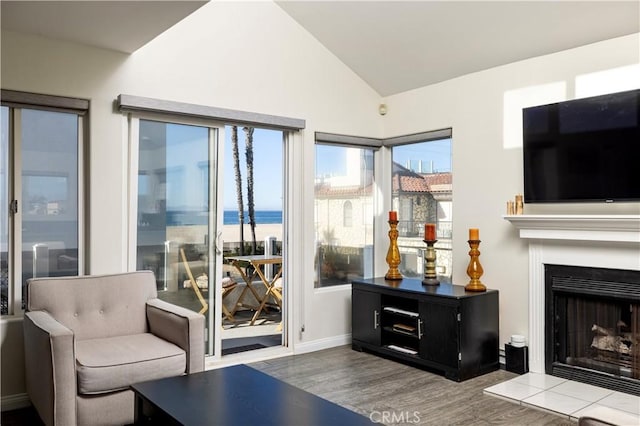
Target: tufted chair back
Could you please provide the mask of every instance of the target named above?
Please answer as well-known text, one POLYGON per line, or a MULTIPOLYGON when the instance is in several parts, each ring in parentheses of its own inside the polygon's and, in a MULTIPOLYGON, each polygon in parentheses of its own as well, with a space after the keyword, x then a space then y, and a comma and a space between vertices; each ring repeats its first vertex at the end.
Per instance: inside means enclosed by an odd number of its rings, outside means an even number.
POLYGON ((39 278, 30 280, 28 287, 27 304, 27 311, 47 311, 62 324, 72 330, 78 340, 137 334, 147 332, 146 304, 147 300, 157 298, 157 292, 155 279, 151 270, 111 275, 79 277, 39 278))

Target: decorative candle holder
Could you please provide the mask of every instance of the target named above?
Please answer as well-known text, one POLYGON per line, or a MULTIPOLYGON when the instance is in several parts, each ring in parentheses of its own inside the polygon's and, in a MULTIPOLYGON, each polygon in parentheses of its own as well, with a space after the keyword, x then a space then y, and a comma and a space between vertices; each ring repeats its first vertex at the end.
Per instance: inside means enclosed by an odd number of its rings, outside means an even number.
POLYGON ((398 269, 401 259, 399 249, 397 244, 398 234, 397 228, 398 222, 397 220, 389 220, 390 229, 388 233, 390 241, 390 245, 387 253, 386 260, 389 266, 389 269, 385 276, 385 279, 390 280, 400 280, 404 278, 398 269))
POLYGON ((470 262, 467 269, 467 275, 471 278, 469 282, 465 287, 465 290, 470 291, 481 292, 486 291, 486 287, 480 280, 480 278, 483 274, 483 269, 479 261, 480 252, 478 248, 480 244, 481 240, 467 240, 471 249, 469 252, 470 258, 470 262))
POLYGON ((523 201, 523 196, 519 194, 515 196, 515 214, 518 215, 522 215, 523 213, 524 204, 523 201))
POLYGON ((424 274, 424 278, 422 281, 422 285, 439 285, 439 280, 437 279, 436 268, 436 252, 434 246, 437 240, 423 240, 427 246, 424 255, 425 263, 424 274))

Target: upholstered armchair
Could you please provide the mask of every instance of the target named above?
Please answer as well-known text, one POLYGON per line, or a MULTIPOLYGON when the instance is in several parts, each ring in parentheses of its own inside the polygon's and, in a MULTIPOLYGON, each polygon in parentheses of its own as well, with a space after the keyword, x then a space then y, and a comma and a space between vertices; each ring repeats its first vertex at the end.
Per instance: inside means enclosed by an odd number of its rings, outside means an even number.
POLYGON ((202 371, 204 367, 204 316, 158 299, 154 275, 150 270, 110 275, 29 279, 27 289, 27 311, 24 318, 25 363, 27 392, 42 420, 48 425, 120 425, 133 423, 134 418, 134 393, 128 388, 133 383, 202 371))

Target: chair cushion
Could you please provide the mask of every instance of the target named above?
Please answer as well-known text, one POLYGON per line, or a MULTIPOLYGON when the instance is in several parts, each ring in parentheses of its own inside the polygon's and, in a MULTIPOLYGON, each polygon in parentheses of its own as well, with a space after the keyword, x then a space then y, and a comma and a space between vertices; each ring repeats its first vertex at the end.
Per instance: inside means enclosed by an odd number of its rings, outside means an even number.
POLYGON ((150 333, 94 339, 76 341, 76 357, 78 388, 78 394, 98 394, 128 388, 131 384, 156 379, 181 375, 186 372, 186 354, 181 348, 150 333))

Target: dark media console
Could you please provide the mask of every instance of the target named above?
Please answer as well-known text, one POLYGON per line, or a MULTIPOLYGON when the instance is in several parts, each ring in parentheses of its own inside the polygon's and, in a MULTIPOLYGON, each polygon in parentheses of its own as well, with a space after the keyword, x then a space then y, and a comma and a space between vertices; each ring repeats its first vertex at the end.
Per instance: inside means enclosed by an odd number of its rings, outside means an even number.
POLYGON ((352 349, 364 350, 403 362, 442 373, 449 379, 460 381, 499 369, 499 356, 498 291, 468 292, 461 286, 442 283, 437 286, 423 286, 419 279, 404 279, 400 281, 388 281, 383 278, 355 280, 352 284, 352 349))

